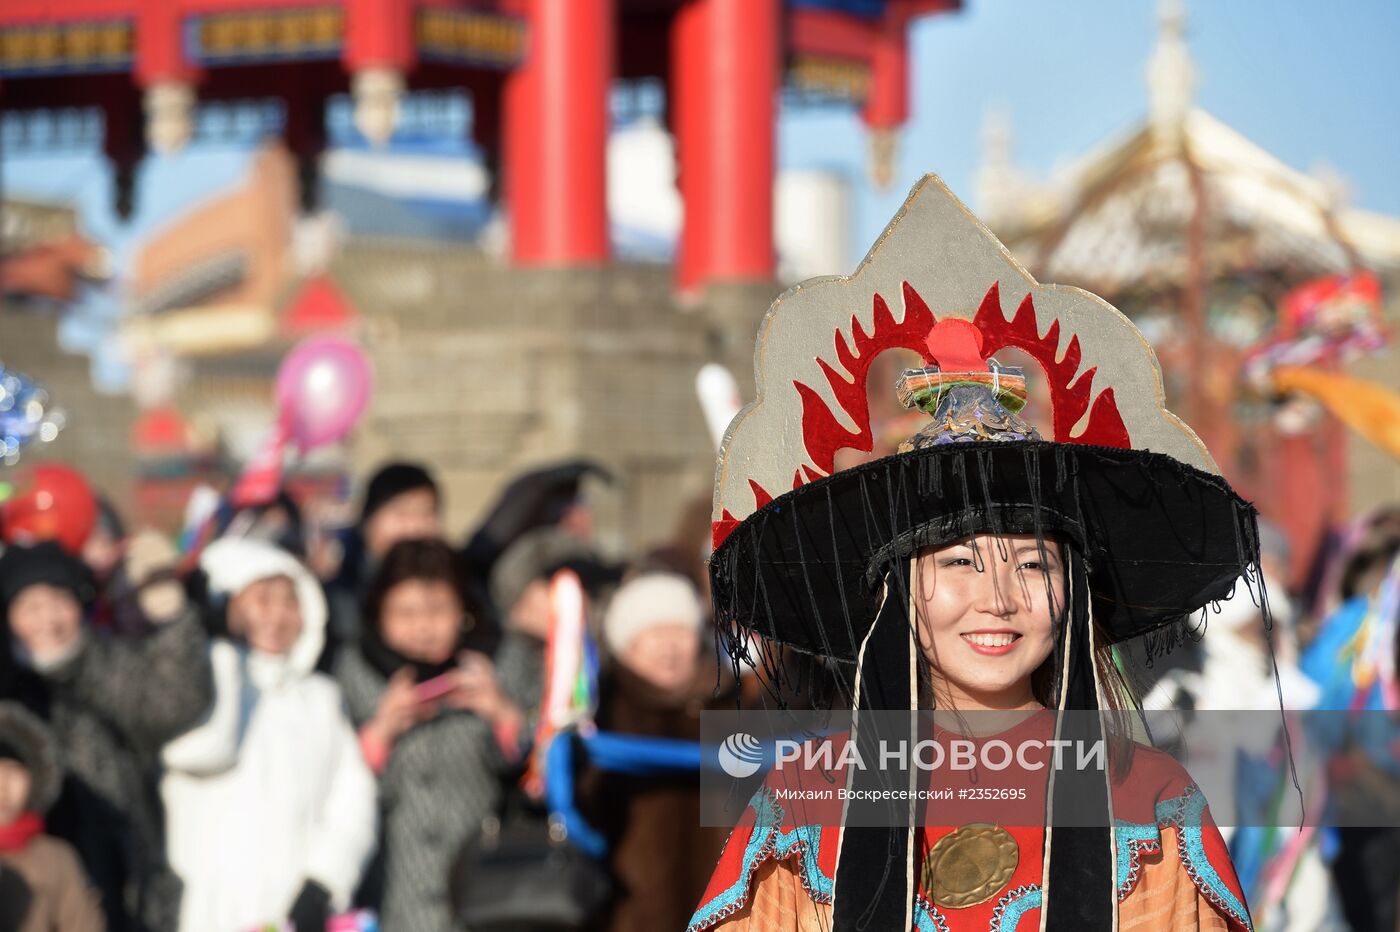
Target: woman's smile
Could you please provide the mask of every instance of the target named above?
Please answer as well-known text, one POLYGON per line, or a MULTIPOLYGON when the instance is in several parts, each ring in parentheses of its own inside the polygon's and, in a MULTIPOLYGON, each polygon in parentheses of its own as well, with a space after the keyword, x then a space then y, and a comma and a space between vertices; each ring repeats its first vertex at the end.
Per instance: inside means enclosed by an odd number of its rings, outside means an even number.
POLYGON ((961 637, 970 648, 980 654, 988 656, 1000 656, 1008 653, 1015 649, 1022 636, 1021 633, 1006 629, 982 630, 962 633, 961 637))

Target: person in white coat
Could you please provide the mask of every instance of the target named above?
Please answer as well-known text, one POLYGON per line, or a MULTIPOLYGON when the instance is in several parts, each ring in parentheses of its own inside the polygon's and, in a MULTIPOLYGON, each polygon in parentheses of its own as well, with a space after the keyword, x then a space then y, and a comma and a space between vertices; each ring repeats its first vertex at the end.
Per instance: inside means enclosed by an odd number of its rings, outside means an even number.
POLYGON ((299 932, 321 932, 330 913, 346 908, 376 843, 376 783, 363 759, 337 684, 313 669, 324 642, 327 611, 320 585, 293 556, 266 543, 230 538, 211 543, 200 558, 212 604, 226 603, 228 635, 210 642, 216 694, 214 706, 195 728, 169 743, 163 750, 162 794, 166 808, 169 857, 185 884, 180 917, 181 932, 241 932, 290 920, 299 932))

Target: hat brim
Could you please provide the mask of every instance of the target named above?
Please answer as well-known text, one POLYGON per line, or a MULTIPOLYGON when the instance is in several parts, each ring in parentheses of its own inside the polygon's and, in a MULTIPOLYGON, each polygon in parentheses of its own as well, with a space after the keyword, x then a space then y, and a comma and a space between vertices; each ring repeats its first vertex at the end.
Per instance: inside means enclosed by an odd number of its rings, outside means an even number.
POLYGON ((890 564, 924 549, 982 533, 1051 535, 1071 543, 1087 562, 1094 616, 1111 642, 1151 632, 1230 594, 1236 580, 1258 561, 1257 513, 1222 477, 1192 468, 1169 456, 1146 451, 1038 441, 953 443, 886 457, 814 481, 772 500, 736 526, 711 557, 712 586, 717 620, 808 653, 852 662, 877 608, 881 584, 890 564))

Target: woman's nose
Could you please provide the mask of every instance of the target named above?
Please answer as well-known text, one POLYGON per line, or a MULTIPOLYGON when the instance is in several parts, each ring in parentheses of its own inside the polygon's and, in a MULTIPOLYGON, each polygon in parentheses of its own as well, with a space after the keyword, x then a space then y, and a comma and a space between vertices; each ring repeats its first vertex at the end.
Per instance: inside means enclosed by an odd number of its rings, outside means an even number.
POLYGON ((1013 614, 1020 608, 1020 597, 1016 589, 1015 575, 1010 562, 995 558, 994 554, 985 564, 978 576, 978 607, 981 611, 1001 617, 1013 614))

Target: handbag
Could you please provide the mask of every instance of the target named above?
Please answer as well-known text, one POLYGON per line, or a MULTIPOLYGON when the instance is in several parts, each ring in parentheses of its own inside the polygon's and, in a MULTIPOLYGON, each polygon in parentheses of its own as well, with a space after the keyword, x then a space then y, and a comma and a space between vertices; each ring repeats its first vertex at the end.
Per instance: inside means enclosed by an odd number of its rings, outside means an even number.
POLYGON ((613 883, 605 865, 571 844, 563 820, 527 803, 519 793, 509 795, 499 814, 485 818, 480 833, 465 843, 453 865, 450 882, 456 927, 473 932, 560 932, 587 929, 600 918, 611 898, 613 883))

